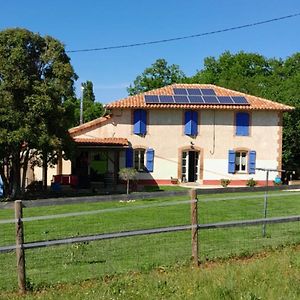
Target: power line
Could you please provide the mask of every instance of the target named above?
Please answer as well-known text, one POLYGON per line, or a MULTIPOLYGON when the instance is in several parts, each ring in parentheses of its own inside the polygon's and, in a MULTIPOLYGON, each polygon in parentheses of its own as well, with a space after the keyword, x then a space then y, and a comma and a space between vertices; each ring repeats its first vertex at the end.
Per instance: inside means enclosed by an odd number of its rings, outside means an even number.
POLYGON ((241 29, 249 27, 252 27, 264 24, 278 21, 299 16, 300 16, 300 13, 297 13, 293 14, 275 18, 261 21, 247 24, 228 28, 213 31, 186 36, 171 38, 159 40, 151 41, 136 43, 120 45, 103 47, 97 48, 92 48, 73 50, 69 50, 65 52, 71 53, 86 52, 100 51, 118 49, 142 46, 156 44, 169 42, 176 41, 193 38, 199 37, 216 34, 231 31, 241 29))

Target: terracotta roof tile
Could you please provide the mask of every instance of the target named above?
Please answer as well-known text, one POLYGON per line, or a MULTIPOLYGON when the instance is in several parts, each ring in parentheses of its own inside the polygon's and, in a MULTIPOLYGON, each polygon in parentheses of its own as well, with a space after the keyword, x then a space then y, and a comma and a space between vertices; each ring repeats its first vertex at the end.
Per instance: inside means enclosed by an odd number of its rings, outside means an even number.
POLYGON ((128 140, 125 138, 74 138, 74 140, 76 144, 95 145, 117 145, 128 146, 128 140))
POLYGON ((97 127, 100 124, 106 121, 111 118, 109 115, 107 116, 98 118, 89 122, 87 122, 83 124, 69 129, 68 131, 71 136, 77 135, 79 133, 89 130, 93 127, 97 127))
POLYGON ((107 109, 118 108, 138 108, 157 109, 161 108, 176 109, 189 109, 196 108, 207 109, 230 110, 268 110, 285 111, 289 111, 294 109, 293 107, 275 102, 262 98, 254 96, 221 87, 209 84, 175 84, 171 85, 132 96, 113 102, 105 106, 107 109), (214 90, 217 96, 243 96, 248 100, 249 105, 225 105, 217 104, 219 105, 197 104, 146 104, 144 98, 145 95, 174 95, 173 88, 198 88, 204 89, 206 88, 214 90))

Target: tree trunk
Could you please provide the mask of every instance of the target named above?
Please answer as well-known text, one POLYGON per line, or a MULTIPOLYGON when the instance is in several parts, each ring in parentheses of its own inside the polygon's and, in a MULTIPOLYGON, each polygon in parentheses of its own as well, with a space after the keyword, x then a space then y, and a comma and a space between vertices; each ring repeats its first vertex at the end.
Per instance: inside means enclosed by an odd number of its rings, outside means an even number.
POLYGON ((129 193, 129 180, 127 180, 127 196, 129 193))
POLYGON ((17 153, 13 153, 12 158, 12 165, 11 176, 10 180, 11 188, 10 198, 12 199, 16 199, 20 194, 20 184, 21 178, 20 173, 21 169, 20 164, 20 152, 18 151, 15 152, 17 153))
POLYGON ((21 189, 22 194, 26 193, 25 192, 26 182, 27 171, 28 167, 29 155, 30 150, 28 150, 30 149, 26 150, 23 160, 22 176, 21 189))
POLYGON ((43 172, 42 176, 43 188, 45 190, 47 190, 47 168, 48 164, 47 157, 47 152, 43 152, 43 172))

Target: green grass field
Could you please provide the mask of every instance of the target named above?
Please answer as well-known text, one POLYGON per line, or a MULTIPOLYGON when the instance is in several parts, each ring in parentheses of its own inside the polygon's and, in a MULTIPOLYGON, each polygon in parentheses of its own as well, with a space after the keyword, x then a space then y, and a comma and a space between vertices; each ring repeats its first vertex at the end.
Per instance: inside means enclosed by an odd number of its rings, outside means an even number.
MULTIPOLYGON (((183 232, 124 238, 86 243, 26 250, 26 268, 29 287, 36 289, 57 284, 81 282, 88 279, 95 280, 108 276, 122 276, 128 272, 137 272, 148 273, 157 268, 169 268, 174 265, 189 266, 191 254, 191 235, 189 231, 183 232)), ((190 224, 190 204, 163 205, 180 200, 189 200, 180 197, 153 199, 131 202, 109 202, 29 208, 24 209, 24 217, 98 210, 103 210, 96 214, 83 216, 25 222, 25 242, 54 239, 77 236, 137 229, 142 229, 186 224, 190 224)), ((200 257, 202 262, 224 259, 238 256, 243 257, 271 248, 279 248, 283 245, 296 244, 300 243, 300 225, 296 223, 267 225, 267 237, 262 239, 261 226, 225 229, 204 230, 199 232, 200 257)), ((261 218, 263 214, 263 193, 208 195, 199 195, 199 222, 204 223, 261 218)), ((268 204, 268 216, 272 217, 277 216, 300 215, 300 193, 286 192, 272 192, 268 204)), ((4 291, 15 290, 17 286, 15 268, 15 252, 0 254, 0 290, 4 291)), ((2 224, 0 232, 0 246, 14 244, 14 224, 2 224)), ((0 210, 0 219, 11 219, 14 214, 12 210, 0 210)))

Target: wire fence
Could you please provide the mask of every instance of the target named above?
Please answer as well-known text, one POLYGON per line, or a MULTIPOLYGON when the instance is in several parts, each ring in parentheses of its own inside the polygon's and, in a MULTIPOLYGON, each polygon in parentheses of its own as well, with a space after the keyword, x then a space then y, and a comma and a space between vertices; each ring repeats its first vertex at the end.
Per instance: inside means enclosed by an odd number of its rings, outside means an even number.
MULTIPOLYGON (((193 197, 189 200, 157 199, 137 201, 94 203, 24 209, 22 220, 24 224, 26 264, 26 288, 35 288, 60 283, 70 283, 128 272, 140 272, 180 264, 190 264, 192 255, 191 229, 195 228, 191 221, 191 204, 195 203, 193 197)), ((268 223, 258 220, 263 217, 263 194, 215 196, 198 197, 198 221, 196 227, 199 237, 199 258, 201 262, 214 259, 245 255, 266 249, 289 244, 300 243, 300 193, 287 193, 279 197, 277 192, 268 196, 268 223), (264 223, 266 227, 266 237, 261 236, 264 223), (248 225, 244 220, 250 220, 248 225)), ((16 271, 15 220, 13 210, 0 211, 0 290, 16 290, 18 287, 16 271)))

